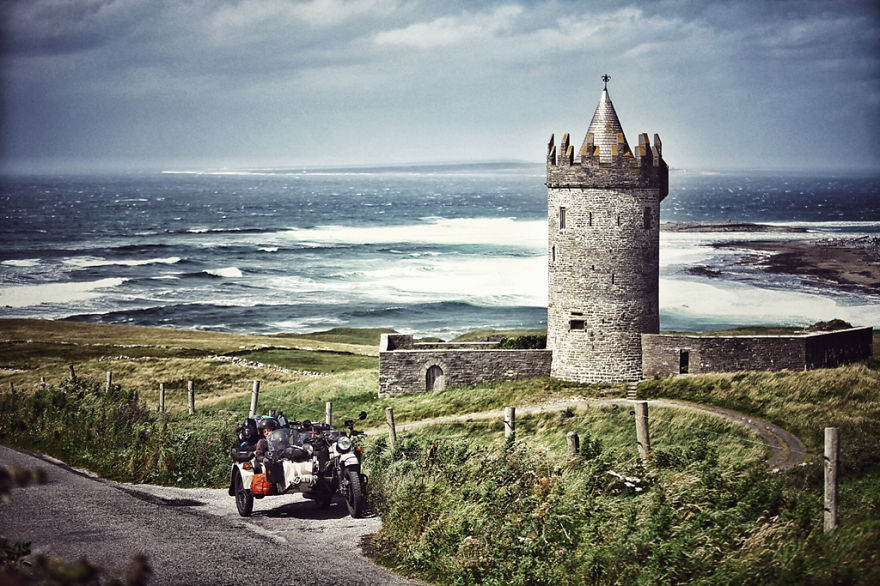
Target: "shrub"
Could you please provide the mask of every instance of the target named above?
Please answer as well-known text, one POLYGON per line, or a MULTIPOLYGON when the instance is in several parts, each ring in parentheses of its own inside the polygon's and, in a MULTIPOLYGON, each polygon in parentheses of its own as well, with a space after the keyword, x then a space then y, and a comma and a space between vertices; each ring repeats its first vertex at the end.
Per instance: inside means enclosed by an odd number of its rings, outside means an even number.
POLYGON ((101 382, 79 379, 36 388, 32 393, 0 394, 0 412, 5 413, 0 428, 0 441, 25 448, 35 449, 57 457, 70 464, 88 468, 106 477, 121 480, 187 486, 221 486, 228 481, 228 453, 232 443, 234 422, 229 416, 206 412, 194 416, 157 414, 150 411, 139 401, 137 392, 114 386, 108 390, 101 382))
POLYGON ((546 335, 522 335, 524 336, 506 337, 502 338, 498 343, 497 347, 500 349, 546 349, 546 335))

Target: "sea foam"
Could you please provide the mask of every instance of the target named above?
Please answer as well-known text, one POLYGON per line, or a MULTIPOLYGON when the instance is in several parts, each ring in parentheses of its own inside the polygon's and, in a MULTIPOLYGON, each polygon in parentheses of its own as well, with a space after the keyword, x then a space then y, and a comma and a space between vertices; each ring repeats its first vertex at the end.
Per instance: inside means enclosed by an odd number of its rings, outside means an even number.
POLYGON ((63 260, 64 264, 84 268, 88 268, 108 266, 143 266, 153 264, 175 264, 181 262, 182 258, 178 257, 157 258, 136 260, 112 260, 96 257, 74 257, 63 260))
POLYGON ((664 323, 663 315, 675 316, 676 321, 685 320, 689 317, 694 321, 706 320, 747 325, 766 325, 773 324, 799 326, 839 318, 857 325, 870 325, 880 323, 880 304, 865 303, 863 298, 823 295, 789 289, 773 289, 754 286, 750 284, 725 280, 715 281, 711 283, 688 279, 669 279, 661 277, 659 291, 660 298, 661 328, 670 327, 664 323))
POLYGON ((34 267, 40 264, 40 259, 14 259, 2 261, 2 265, 24 268, 34 267))
POLYGON ((243 276, 242 272, 239 268, 235 267, 225 267, 227 268, 209 269, 203 271, 204 273, 215 276, 229 278, 239 278, 243 276))
POLYGON ((13 307, 27 307, 45 304, 51 304, 79 302, 100 296, 100 290, 116 287, 124 283, 127 279, 119 278, 106 278, 95 281, 87 282, 56 283, 16 286, 0 289, 0 306, 13 307))
POLYGON ((410 243, 451 245, 462 244, 493 245, 542 250, 547 247, 546 220, 529 220, 525 221, 512 218, 462 218, 452 219, 432 217, 415 224, 372 226, 352 226, 326 225, 308 229, 296 229, 286 232, 287 236, 295 240, 314 243, 389 244, 405 242, 410 243))

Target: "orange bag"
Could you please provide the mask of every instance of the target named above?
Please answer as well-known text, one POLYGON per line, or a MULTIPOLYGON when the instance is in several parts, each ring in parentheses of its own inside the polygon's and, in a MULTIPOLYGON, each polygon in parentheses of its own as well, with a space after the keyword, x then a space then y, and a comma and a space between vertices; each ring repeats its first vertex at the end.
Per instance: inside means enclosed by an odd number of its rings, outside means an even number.
POLYGON ((275 485, 267 480, 266 474, 254 474, 251 484, 251 492, 256 495, 269 495, 275 493, 275 485))

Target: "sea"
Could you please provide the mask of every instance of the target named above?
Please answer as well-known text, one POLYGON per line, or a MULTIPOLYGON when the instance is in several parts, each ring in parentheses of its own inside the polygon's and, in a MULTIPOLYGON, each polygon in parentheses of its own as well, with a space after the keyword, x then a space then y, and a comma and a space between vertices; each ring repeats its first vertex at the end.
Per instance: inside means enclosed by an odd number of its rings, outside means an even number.
MULTIPOLYGON (((472 329, 546 328, 547 280, 547 212, 544 166, 514 163, 327 169, 170 170, 158 172, 0 176, 0 316, 4 318, 35 318, 247 333, 306 333, 338 327, 391 328, 402 333, 448 339, 472 329)), ((712 247, 720 241, 880 236, 880 175, 789 174, 748 172, 693 172, 671 171, 669 194, 661 206, 662 222, 749 222, 804 228, 804 233, 661 232, 660 317, 662 330, 701 331, 747 325, 804 325, 834 318, 880 328, 880 291, 847 292, 804 282, 797 276, 766 273, 739 263, 747 251, 712 247), (692 270, 699 266, 718 269, 711 274, 692 270)))

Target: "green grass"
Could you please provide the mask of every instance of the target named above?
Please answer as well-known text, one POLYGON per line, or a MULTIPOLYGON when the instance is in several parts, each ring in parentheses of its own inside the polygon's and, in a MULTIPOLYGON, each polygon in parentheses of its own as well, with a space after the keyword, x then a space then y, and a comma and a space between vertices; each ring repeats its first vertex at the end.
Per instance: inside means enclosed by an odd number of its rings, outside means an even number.
MULTIPOLYGON (((777 475, 764 469, 765 446, 744 429, 709 416, 656 407, 651 410, 652 458, 643 465, 636 456, 634 418, 627 408, 578 408, 534 415, 518 413, 516 442, 504 441, 501 417, 486 421, 465 417, 457 423, 399 432, 399 450, 390 452, 384 426, 385 407, 393 407, 398 424, 572 397, 623 397, 623 385, 580 385, 548 379, 514 381, 379 399, 375 347, 363 345, 380 333, 333 330, 309 336, 248 336, 86 324, 0 320, 4 340, 22 340, 0 346, 0 366, 20 370, 0 372, 0 441, 45 452, 118 479, 188 486, 224 486, 233 429, 248 410, 252 379, 261 379, 260 411, 279 410, 296 419, 323 419, 325 401, 332 401, 337 421, 363 410, 369 413, 365 465, 370 476, 370 497, 384 523, 369 547, 374 558, 399 572, 437 584, 622 583, 645 584, 880 583, 880 456, 880 361, 807 372, 747 373, 690 376, 642 382, 638 391, 641 398, 675 398, 735 409, 772 421, 798 435, 807 444, 809 464, 777 475), (827 425, 841 428, 840 528, 827 536, 822 531, 822 430, 827 425), (233 353, 259 362, 321 374, 285 373, 202 359, 207 354, 233 353), (184 413, 186 380, 196 380, 197 414, 192 418, 184 413), (567 458, 565 435, 571 430, 581 435, 582 452, 573 462, 567 458), (158 381, 167 383, 170 414, 154 413, 158 381), (104 373, 109 369, 120 387, 104 389, 104 373), (80 381, 67 381, 69 362, 75 362, 80 381), (45 375, 46 389, 34 383, 45 375)), ((543 333, 483 331, 467 339, 543 333)))
POLYGON ((790 431, 800 438, 814 454, 822 449, 825 427, 838 427, 842 436, 841 445, 842 462, 847 466, 872 466, 880 463, 877 435, 880 430, 880 363, 872 362, 805 372, 740 373, 705 375, 642 382, 637 390, 641 398, 665 397, 718 406, 762 417, 790 431))
POLYGON ((546 329, 527 329, 505 330, 480 329, 468 332, 450 340, 454 342, 482 342, 503 337, 513 337, 533 335, 546 335, 546 329))
MULTIPOLYGON (((620 461, 634 461, 637 455, 634 417, 630 408, 623 406, 581 407, 561 411, 521 415, 516 417, 516 439, 535 450, 543 450, 552 465, 563 465, 567 460, 567 432, 576 432, 581 437, 600 438, 605 452, 620 461)), ((674 446, 699 443, 712 447, 719 455, 719 460, 729 465, 764 461, 768 455, 766 447, 742 427, 717 417, 674 409, 652 408, 650 432, 652 443, 661 450, 674 446)), ((499 417, 491 420, 471 419, 400 432, 408 438, 417 441, 451 441, 466 440, 471 448, 500 449, 505 444, 503 420, 499 417)), ((383 438, 385 434, 377 433, 373 438, 383 438)), ((376 439, 384 444, 385 439, 376 439)))
POLYGON ((295 350, 262 350, 238 355, 243 359, 293 370, 297 370, 322 373, 334 373, 362 369, 378 369, 378 358, 350 353, 319 351, 295 350))
POLYGON ((320 341, 319 349, 374 355, 378 355, 378 330, 369 330, 358 336, 335 336, 331 331, 315 334, 257 335, 237 334, 197 330, 183 330, 149 327, 100 324, 63 321, 16 319, 0 319, 0 340, 11 340, 33 342, 50 342, 107 348, 107 353, 118 352, 121 347, 143 345, 159 349, 200 350, 218 354, 275 346, 315 346, 320 341), (349 340, 343 343, 334 338, 349 340))
POLYGON ((491 410, 511 405, 519 405, 532 404, 555 398, 568 398, 574 396, 599 397, 621 397, 625 394, 624 385, 618 384, 584 385, 547 378, 498 382, 477 385, 470 387, 392 396, 381 400, 382 407, 393 407, 396 421, 403 423, 443 416, 491 410))
POLYGON ((276 337, 284 339, 305 340, 319 341, 323 342, 369 346, 378 346, 382 333, 396 333, 395 330, 387 328, 376 328, 372 329, 364 328, 333 328, 333 329, 305 334, 278 334, 276 337))

